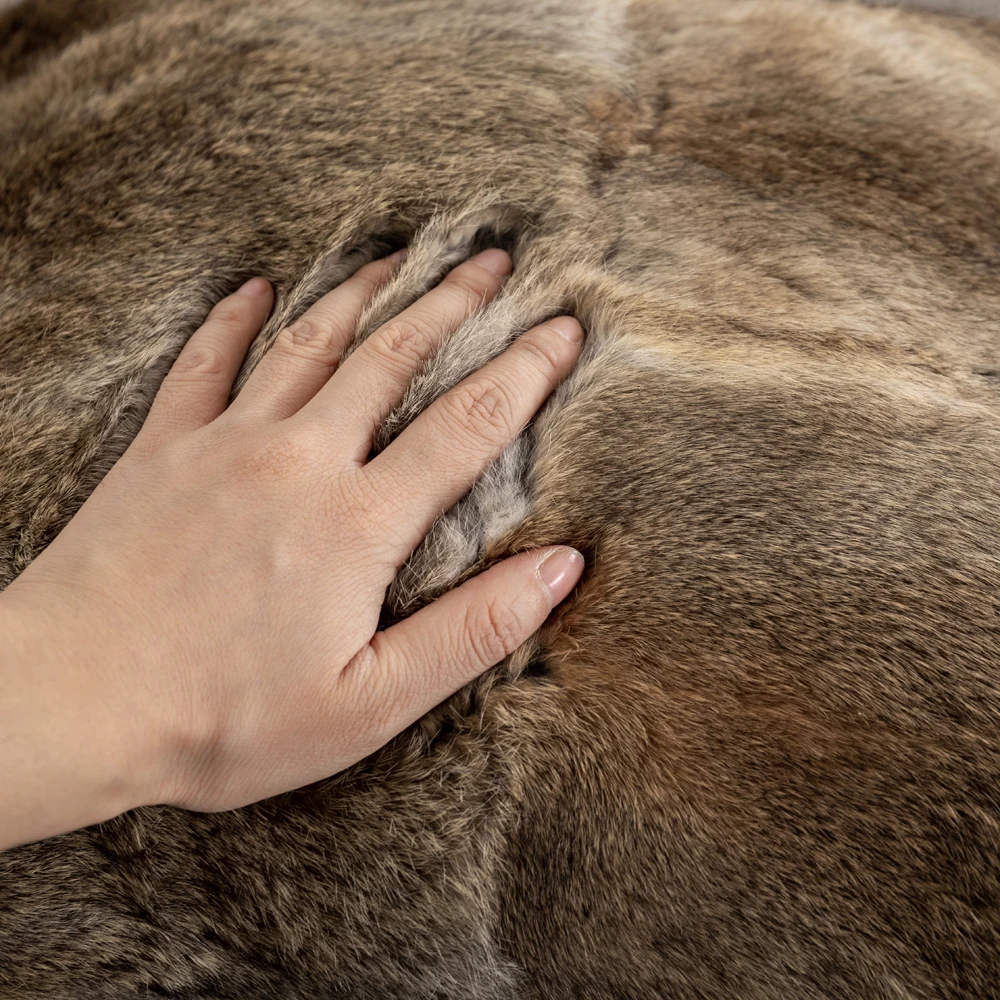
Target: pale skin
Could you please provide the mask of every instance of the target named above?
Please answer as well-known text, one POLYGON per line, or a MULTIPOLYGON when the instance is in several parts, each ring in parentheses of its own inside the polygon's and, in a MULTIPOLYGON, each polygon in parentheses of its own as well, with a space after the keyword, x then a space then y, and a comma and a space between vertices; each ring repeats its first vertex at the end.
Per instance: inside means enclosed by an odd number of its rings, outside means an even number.
POLYGON ((506 352, 437 401, 370 462, 373 431, 427 357, 468 315, 497 295, 512 266, 505 252, 492 249, 466 262, 338 365, 362 309, 399 263, 391 258, 370 264, 325 297, 278 337, 231 405, 226 406, 241 361, 273 305, 271 285, 258 278, 219 304, 185 346, 163 383, 136 439, 58 536, 0 596, 0 849, 88 826, 140 805, 163 803, 199 811, 224 811, 320 780, 363 758, 526 640, 574 586, 584 567, 580 554, 562 545, 520 554, 496 565, 385 632, 376 631, 380 608, 391 579, 440 514, 464 494, 489 462, 516 436, 579 357, 583 330, 566 316, 524 333, 506 352))

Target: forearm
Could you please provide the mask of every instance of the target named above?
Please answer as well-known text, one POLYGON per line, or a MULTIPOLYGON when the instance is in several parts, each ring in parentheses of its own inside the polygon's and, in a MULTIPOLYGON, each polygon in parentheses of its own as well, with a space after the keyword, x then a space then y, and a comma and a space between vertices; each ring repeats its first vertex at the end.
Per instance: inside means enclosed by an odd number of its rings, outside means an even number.
POLYGON ((51 616, 27 606, 14 592, 0 593, 0 759, 3 763, 0 785, 0 850, 106 820, 142 802, 130 757, 139 750, 133 745, 135 726, 123 724, 123 712, 95 663, 95 651, 81 637, 91 634, 66 612, 66 620, 54 623, 51 616))

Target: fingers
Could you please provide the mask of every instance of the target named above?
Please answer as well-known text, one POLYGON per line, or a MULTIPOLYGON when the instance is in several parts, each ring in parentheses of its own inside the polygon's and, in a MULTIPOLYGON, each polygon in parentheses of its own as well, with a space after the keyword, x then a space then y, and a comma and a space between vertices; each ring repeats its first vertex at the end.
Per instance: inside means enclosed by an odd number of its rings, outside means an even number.
POLYGON ((446 594, 410 618, 377 635, 367 647, 355 657, 341 675, 338 696, 347 699, 346 703, 367 705, 374 747, 381 745, 488 668, 496 664, 526 640, 543 624, 551 609, 568 595, 579 579, 585 563, 579 552, 567 547, 556 547, 512 557, 446 594))
POLYGON ((366 466, 366 473, 385 513, 386 522, 394 525, 402 547, 397 555, 404 559, 426 534, 435 519, 465 494, 487 466, 519 434, 557 384, 569 373, 579 357, 583 334, 579 323, 570 317, 560 317, 526 332, 503 354, 438 399, 385 450, 366 466))
POLYGON ((312 399, 332 375, 351 340, 361 314, 376 292, 392 277, 406 253, 401 251, 389 257, 371 262, 313 305, 292 325, 282 330, 255 369, 231 407, 234 415, 246 414, 262 420, 275 421, 291 416, 312 399))
POLYGON ((254 278, 233 295, 224 299, 214 307, 205 322, 189 339, 163 381, 140 433, 147 439, 161 438, 201 427, 215 419, 225 410, 234 380, 251 341, 261 328, 271 308, 273 296, 270 284, 264 278, 254 278))
POLYGON ((413 377, 447 336, 475 311, 496 296, 511 268, 510 258, 504 251, 493 249, 475 256, 450 272, 440 284, 373 334, 347 360, 335 378, 302 408, 303 415, 320 416, 338 429, 347 441, 356 442, 357 460, 367 457, 376 426, 402 397, 413 377))

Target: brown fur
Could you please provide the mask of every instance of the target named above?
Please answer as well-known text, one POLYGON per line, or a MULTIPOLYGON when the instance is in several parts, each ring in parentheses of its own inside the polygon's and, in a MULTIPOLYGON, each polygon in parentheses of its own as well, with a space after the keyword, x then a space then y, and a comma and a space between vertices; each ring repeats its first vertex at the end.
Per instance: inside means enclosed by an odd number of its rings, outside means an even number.
POLYGON ((385 440, 448 385, 535 320, 571 309, 588 329, 587 355, 524 440, 434 533, 395 584, 386 618, 397 616, 490 561, 530 545, 568 541, 587 552, 589 571, 577 595, 530 646, 366 762, 323 784, 224 815, 148 807, 99 826, 0 855, 0 997, 119 997, 584 998, 979 1000, 1000 994, 1000 42, 971 22, 803 0, 568 2, 176 2, 91 5, 82 35, 57 3, 21 5, 0 26, 0 346, 0 584, 9 582, 49 541, 130 441, 169 362, 216 298, 256 272, 276 282, 279 304, 245 365, 244 377, 283 324, 365 259, 407 242, 414 251, 358 332, 417 295, 473 247, 502 240, 517 262, 507 293, 452 339, 384 430, 385 440))

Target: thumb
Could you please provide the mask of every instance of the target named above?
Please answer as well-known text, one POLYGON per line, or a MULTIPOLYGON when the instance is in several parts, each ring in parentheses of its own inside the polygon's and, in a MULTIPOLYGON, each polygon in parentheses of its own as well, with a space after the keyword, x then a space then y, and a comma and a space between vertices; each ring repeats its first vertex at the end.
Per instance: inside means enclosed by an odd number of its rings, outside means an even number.
POLYGON ((500 661, 531 636, 543 623, 553 607, 567 596, 581 576, 585 564, 582 555, 574 549, 562 546, 524 553, 505 560, 445 595, 404 621, 379 634, 348 665, 340 676, 341 683, 354 688, 343 695, 370 707, 369 722, 373 748, 383 744, 471 680, 500 661))

